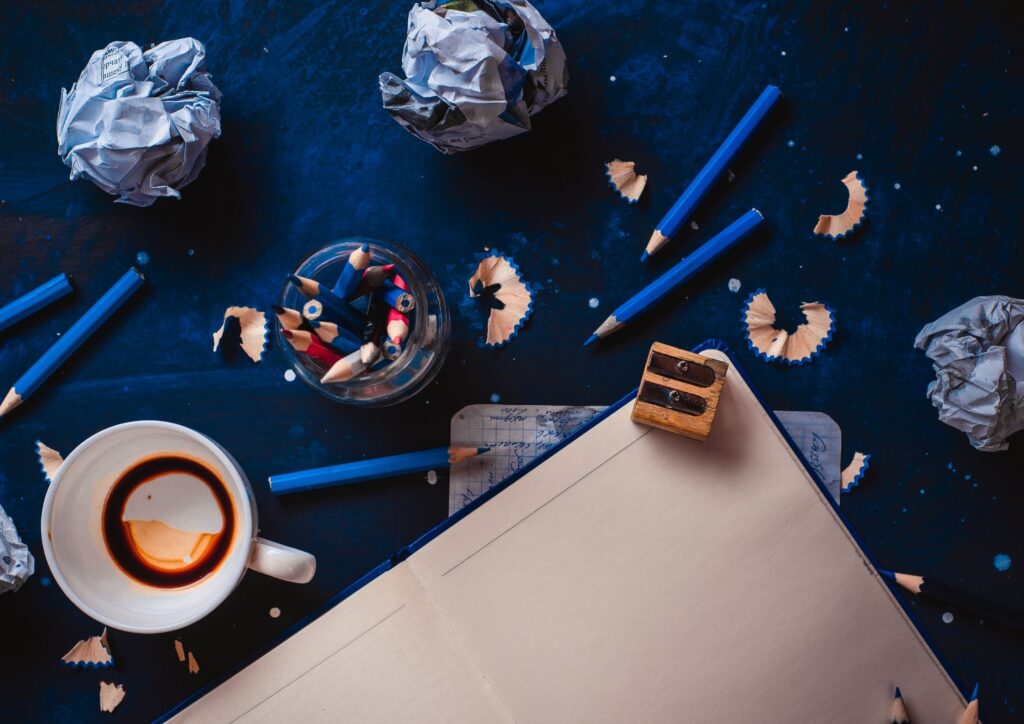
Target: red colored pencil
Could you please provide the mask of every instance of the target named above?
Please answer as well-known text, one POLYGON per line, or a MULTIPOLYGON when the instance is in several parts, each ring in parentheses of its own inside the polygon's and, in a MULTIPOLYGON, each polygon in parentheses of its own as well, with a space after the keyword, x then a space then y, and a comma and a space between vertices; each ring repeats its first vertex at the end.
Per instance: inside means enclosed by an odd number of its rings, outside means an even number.
POLYGON ((342 358, 336 351, 326 345, 314 333, 304 330, 294 330, 282 329, 283 333, 293 348, 306 354, 311 358, 330 368, 342 358))
POLYGON ((368 293, 374 288, 381 286, 385 280, 393 275, 395 268, 395 263, 383 265, 372 266, 364 270, 362 278, 354 294, 353 298, 357 298, 368 293))

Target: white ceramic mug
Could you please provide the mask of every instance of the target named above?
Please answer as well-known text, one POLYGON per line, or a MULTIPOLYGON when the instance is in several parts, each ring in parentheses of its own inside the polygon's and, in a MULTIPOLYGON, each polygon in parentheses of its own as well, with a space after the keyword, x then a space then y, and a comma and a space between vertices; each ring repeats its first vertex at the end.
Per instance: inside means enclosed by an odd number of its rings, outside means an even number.
POLYGON ((317 561, 311 554, 259 538, 255 500, 243 470, 225 450, 206 436, 177 424, 158 421, 137 421, 110 427, 90 437, 71 452, 54 475, 43 504, 41 522, 43 550, 54 579, 73 603, 90 617, 115 629, 139 633, 157 633, 179 629, 200 619, 217 607, 235 588, 248 568, 290 582, 305 583, 313 578, 317 561), (179 588, 162 588, 144 584, 123 571, 107 548, 102 528, 103 514, 108 494, 121 475, 143 458, 177 453, 200 460, 223 481, 233 505, 234 526, 229 547, 216 568, 198 581, 179 588))

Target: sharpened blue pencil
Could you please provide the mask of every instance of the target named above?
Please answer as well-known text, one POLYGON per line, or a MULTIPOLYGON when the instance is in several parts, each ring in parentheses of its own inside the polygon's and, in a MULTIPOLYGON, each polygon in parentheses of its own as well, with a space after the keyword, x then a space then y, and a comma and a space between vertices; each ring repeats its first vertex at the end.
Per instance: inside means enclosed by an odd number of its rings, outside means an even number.
POLYGON ((73 291, 69 278, 65 272, 61 274, 9 303, 0 310, 0 331, 4 330, 26 317, 43 308, 73 291))
POLYGON ((356 295, 356 291, 362 279, 363 271, 369 266, 371 259, 368 244, 364 244, 350 254, 332 290, 335 295, 345 300, 352 300, 356 295))
MULTIPOLYGON (((318 302, 321 310, 326 309, 334 313, 335 317, 333 320, 344 325, 352 331, 361 334, 365 328, 368 316, 315 280, 299 276, 291 273, 287 279, 307 297, 318 302)), ((307 314, 304 306, 304 315, 307 319, 320 317, 319 313, 312 317, 307 314)))
POLYGON ((641 262, 645 261, 667 243, 691 216, 696 207, 704 198, 714 183, 727 170, 728 166, 771 109, 782 96, 781 90, 770 84, 766 88, 656 227, 641 257, 641 262))
POLYGON ((143 285, 144 277, 133 267, 126 273, 69 329, 15 382, 0 406, 0 416, 4 415, 33 393, 108 319, 126 302, 129 297, 143 285))
POLYGON ((722 254, 747 236, 763 222, 763 215, 755 208, 744 214, 718 234, 620 306, 604 321, 584 343, 584 347, 615 332, 692 277, 722 254))
POLYGON ((958 721, 958 724, 978 724, 980 721, 980 703, 978 699, 979 693, 979 684, 976 683, 967 706, 958 721))
POLYGON ((892 704, 890 717, 892 724, 910 724, 910 718, 899 687, 896 687, 892 704))
POLYGON ((356 483, 382 478, 446 467, 488 451, 489 447, 453 447, 434 449, 353 462, 321 468, 270 476, 268 480, 272 493, 279 494, 301 492, 317 488, 356 483))

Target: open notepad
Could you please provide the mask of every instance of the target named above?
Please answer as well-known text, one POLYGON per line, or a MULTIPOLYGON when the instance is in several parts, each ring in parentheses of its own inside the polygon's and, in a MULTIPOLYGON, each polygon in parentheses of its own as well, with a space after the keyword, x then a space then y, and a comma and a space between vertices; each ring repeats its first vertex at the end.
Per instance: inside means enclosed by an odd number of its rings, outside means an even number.
POLYGON ((622 406, 390 570, 371 581, 301 631, 177 715, 181 721, 728 722, 732 724, 814 722, 861 724, 885 720, 894 686, 901 686, 915 722, 954 722, 964 704, 958 690, 866 558, 827 499, 735 368, 730 369, 712 435, 704 444, 631 422, 629 405, 622 406))

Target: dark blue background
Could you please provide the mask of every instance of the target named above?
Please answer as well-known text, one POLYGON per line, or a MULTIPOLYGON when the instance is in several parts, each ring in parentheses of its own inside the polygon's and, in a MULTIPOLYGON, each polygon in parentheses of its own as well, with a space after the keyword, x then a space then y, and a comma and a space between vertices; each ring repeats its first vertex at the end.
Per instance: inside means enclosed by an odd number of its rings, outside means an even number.
MULTIPOLYGON (((955 580, 995 598, 1022 601, 1024 444, 994 455, 973 451, 963 435, 939 423, 924 394, 932 369, 911 343, 920 326, 977 294, 1023 295, 1021 227, 1021 18, 1009 2, 979 5, 617 1, 543 2, 538 7, 556 29, 570 59, 570 94, 537 116, 532 133, 466 154, 447 158, 403 131, 381 110, 376 77, 383 70, 399 71, 406 3, 14 3, 0 5, 0 288, 9 299, 63 270, 74 275, 77 294, 2 334, 0 368, 4 389, 144 251, 148 285, 40 392, 0 424, 0 500, 37 558, 37 573, 19 593, 0 596, 0 678, 4 718, 97 719, 97 680, 123 681, 128 694, 116 717, 133 721, 157 715, 255 652, 356 578, 447 515, 446 485, 429 486, 419 477, 272 499, 263 481, 269 473, 445 444, 452 412, 496 394, 506 403, 610 403, 637 383, 646 349, 656 339, 685 346, 716 335, 736 349, 771 404, 780 409, 821 409, 843 426, 846 459, 857 449, 873 454, 871 471, 843 508, 880 563, 955 580), (228 447, 253 479, 265 536, 315 552, 320 562, 315 582, 299 587, 252 574, 218 611, 180 634, 203 668, 189 676, 173 655, 172 636, 109 635, 118 664, 108 673, 63 670, 58 659, 75 641, 99 631, 48 579, 37 521, 45 490, 32 449, 37 438, 65 453, 101 427, 139 418, 165 419, 198 428, 228 447), (261 364, 210 352, 211 335, 227 305, 271 305, 287 273, 308 253, 349 234, 392 239, 410 247, 436 271, 454 308, 455 347, 437 382, 413 401, 393 409, 357 410, 337 405, 284 378, 284 355, 272 348, 261 364), (165 200, 146 210, 120 205, 87 182, 70 183, 54 149, 59 90, 72 84, 93 51, 116 39, 147 45, 187 34, 206 42, 214 80, 223 91, 223 137, 212 144, 207 168, 179 202, 165 200), (701 229, 685 233, 644 267, 636 259, 655 223, 768 81, 780 85, 786 99, 695 217, 701 229), (661 308, 595 350, 579 344, 620 301, 752 205, 764 211, 768 228, 701 275, 661 308), (791 329, 801 300, 824 300, 836 310, 839 330, 826 352, 810 366, 789 369, 764 364, 745 349, 738 321, 744 296, 765 286, 791 329), (485 312, 462 298, 475 253, 492 246, 512 254, 538 290, 535 315, 523 333, 501 352, 477 348, 485 312), (869 222, 838 243, 811 235, 817 216, 844 208, 842 177, 857 168, 870 186, 869 222), (606 186, 602 164, 615 157, 634 160, 651 181, 640 204, 627 207, 606 186), (1014 559, 1006 573, 992 566, 997 552, 1014 559), (743 280, 740 295, 726 290, 730 276, 743 280)), ((916 602, 921 624, 965 688, 980 680, 986 722, 1021 721, 1024 637, 965 614, 942 624, 943 606, 916 602)))

